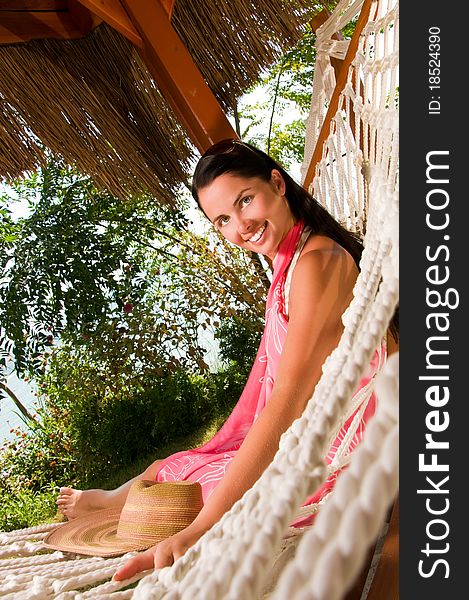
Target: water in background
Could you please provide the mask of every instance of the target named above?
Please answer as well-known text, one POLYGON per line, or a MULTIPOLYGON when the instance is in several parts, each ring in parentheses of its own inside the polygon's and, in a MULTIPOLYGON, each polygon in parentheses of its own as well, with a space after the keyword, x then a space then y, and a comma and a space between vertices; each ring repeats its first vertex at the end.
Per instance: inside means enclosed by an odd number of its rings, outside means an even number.
MULTIPOLYGON (((19 415, 21 414, 11 398, 7 395, 0 396, 0 446, 5 441, 13 437, 10 430, 19 426, 26 427, 23 421, 19 415)), ((35 412, 35 402, 34 389, 26 382, 17 378, 13 373, 7 379, 7 385, 15 394, 31 414, 35 412)))
MULTIPOLYGON (((7 440, 13 437, 9 430, 19 427, 26 428, 20 412, 11 398, 7 394, 0 395, 0 447, 7 440)), ((31 414, 36 413, 36 402, 35 389, 27 382, 12 374, 7 379, 8 386, 31 414)), ((200 328, 201 342, 206 349, 206 353, 204 359, 213 371, 220 366, 218 354, 219 350, 217 341, 213 338, 213 333, 208 330, 205 331, 200 328)))

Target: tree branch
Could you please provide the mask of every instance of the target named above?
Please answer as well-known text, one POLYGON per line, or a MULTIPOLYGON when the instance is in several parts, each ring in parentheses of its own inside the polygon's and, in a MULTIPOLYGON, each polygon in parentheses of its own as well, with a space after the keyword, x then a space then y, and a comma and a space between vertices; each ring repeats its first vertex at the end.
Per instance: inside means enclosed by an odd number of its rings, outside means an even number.
POLYGON ((14 393, 7 385, 0 381, 0 390, 3 390, 13 401, 16 406, 27 420, 37 422, 34 418, 29 412, 19 399, 14 393))
POLYGON ((263 282, 267 291, 270 287, 271 283, 268 277, 264 267, 262 263, 258 254, 250 251, 250 257, 254 264, 255 269, 257 273, 260 277, 263 282))
POLYGON ((241 139, 240 121, 239 116, 238 107, 236 103, 234 107, 234 111, 235 129, 237 134, 240 139, 241 139))
POLYGON ((267 141, 267 154, 270 154, 271 139, 271 135, 273 124, 277 99, 278 97, 279 88, 281 76, 283 72, 283 62, 279 68, 276 84, 275 88, 271 114, 269 124, 269 129, 267 141))

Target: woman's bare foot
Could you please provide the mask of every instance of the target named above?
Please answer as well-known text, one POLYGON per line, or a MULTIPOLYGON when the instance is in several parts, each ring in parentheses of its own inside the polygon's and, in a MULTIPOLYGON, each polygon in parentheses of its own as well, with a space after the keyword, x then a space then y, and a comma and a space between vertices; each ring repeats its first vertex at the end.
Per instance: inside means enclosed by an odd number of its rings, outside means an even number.
POLYGON ((114 490, 93 489, 89 490, 76 490, 72 488, 65 487, 61 487, 57 501, 58 509, 67 519, 72 520, 79 516, 93 511, 110 508, 123 508, 130 488, 133 482, 141 479, 155 481, 157 473, 161 460, 156 460, 140 475, 124 483, 114 490))
POLYGON ((70 520, 89 512, 111 507, 111 496, 109 491, 96 489, 88 490, 76 490, 72 488, 65 487, 61 487, 57 502, 59 511, 70 520))

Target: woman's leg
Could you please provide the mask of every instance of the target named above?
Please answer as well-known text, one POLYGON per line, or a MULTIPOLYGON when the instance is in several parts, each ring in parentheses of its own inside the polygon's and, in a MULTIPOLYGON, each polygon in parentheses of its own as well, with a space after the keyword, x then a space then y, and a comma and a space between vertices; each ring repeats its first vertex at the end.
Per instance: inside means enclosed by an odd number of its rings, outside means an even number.
POLYGON ((57 504, 60 512, 70 520, 88 512, 108 508, 119 508, 123 507, 132 483, 137 480, 155 480, 159 465, 162 460, 157 460, 150 465, 144 472, 121 485, 117 488, 113 490, 92 489, 90 490, 76 490, 72 488, 64 487, 60 488, 60 492, 57 500, 57 504))

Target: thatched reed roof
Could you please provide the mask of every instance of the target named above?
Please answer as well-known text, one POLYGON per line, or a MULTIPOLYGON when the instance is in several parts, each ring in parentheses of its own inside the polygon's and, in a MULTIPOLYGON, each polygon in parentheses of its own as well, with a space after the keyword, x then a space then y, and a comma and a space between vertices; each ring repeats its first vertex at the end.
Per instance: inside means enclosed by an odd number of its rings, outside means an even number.
MULTIPOLYGON (((86 37, 72 40, 40 39, 24 43, 0 45, 0 176, 10 180, 43 164, 47 148, 60 155, 84 173, 90 174, 98 184, 121 198, 147 189, 161 201, 170 201, 176 186, 188 178, 189 162, 194 150, 186 132, 163 96, 135 46, 119 32, 103 22, 86 37)), ((224 111, 229 112, 243 92, 259 78, 263 71, 301 38, 310 16, 305 9, 303 0, 206 0, 203 4, 187 0, 177 0, 172 15, 172 24, 224 111)))

